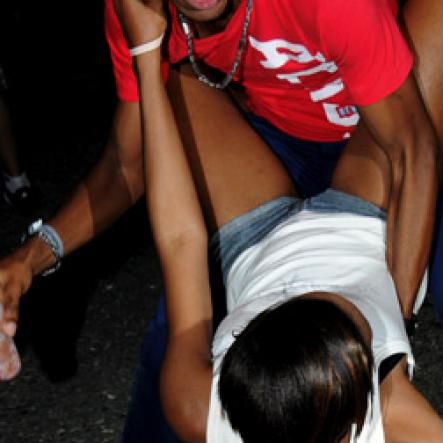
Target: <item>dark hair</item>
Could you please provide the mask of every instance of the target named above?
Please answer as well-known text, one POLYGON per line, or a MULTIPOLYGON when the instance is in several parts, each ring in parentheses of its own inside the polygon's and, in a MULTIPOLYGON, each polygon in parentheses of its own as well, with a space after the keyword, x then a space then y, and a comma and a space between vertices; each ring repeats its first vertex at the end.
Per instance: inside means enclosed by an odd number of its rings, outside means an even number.
POLYGON ((355 324, 339 307, 329 301, 305 298, 294 298, 278 307, 262 312, 243 330, 226 354, 222 364, 219 385, 219 393, 222 406, 234 430, 238 431, 245 443, 338 443, 350 430, 354 422, 359 435, 364 422, 368 405, 368 398, 372 391, 372 353, 355 324))

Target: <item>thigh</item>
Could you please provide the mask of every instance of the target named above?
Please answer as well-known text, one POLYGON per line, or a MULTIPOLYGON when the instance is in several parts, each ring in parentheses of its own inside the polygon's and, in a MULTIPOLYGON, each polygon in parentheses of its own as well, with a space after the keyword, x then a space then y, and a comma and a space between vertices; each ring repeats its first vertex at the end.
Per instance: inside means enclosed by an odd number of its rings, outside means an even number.
POLYGON ((171 71, 168 86, 169 94, 183 142, 185 146, 204 210, 209 228, 211 232, 233 218, 244 213, 273 198, 294 193, 293 185, 285 169, 266 144, 251 127, 241 113, 224 92, 210 88, 197 80, 186 65, 171 71))
POLYGON ((361 121, 344 150, 335 168, 331 183, 331 187, 340 191, 355 195, 368 201, 383 209, 387 210, 390 204, 391 186, 391 178, 393 174, 390 161, 383 150, 375 141, 364 124, 361 121))

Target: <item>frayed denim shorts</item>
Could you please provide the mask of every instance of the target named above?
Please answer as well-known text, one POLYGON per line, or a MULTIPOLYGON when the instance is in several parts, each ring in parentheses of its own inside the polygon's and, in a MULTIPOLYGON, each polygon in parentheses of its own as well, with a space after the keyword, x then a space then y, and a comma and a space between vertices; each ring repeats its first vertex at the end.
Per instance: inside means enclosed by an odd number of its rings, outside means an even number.
POLYGON ((209 246, 212 263, 218 266, 221 270, 225 285, 226 279, 230 268, 236 259, 243 251, 256 244, 287 218, 304 209, 326 213, 344 212, 383 219, 387 216, 382 209, 358 197, 332 189, 328 189, 318 195, 307 199, 303 199, 296 197, 281 197, 270 201, 230 221, 219 229, 212 237, 209 246))

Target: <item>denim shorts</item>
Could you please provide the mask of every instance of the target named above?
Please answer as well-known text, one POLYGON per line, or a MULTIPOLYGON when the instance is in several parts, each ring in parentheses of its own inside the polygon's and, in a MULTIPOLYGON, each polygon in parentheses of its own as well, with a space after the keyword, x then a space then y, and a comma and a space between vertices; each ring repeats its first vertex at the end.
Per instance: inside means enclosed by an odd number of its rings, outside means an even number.
POLYGON ((230 221, 219 229, 212 237, 209 245, 210 255, 212 263, 221 269, 223 280, 225 284, 229 270, 235 260, 243 251, 256 244, 287 218, 297 213, 303 209, 325 213, 333 213, 342 212, 383 219, 387 218, 384 210, 358 197, 329 188, 325 191, 318 195, 307 199, 303 199, 296 197, 281 197, 270 201, 230 221))
POLYGON ((250 124, 260 136, 269 146, 275 155, 280 159, 294 182, 301 196, 305 198, 314 196, 326 190, 330 184, 331 180, 337 161, 341 154, 347 142, 346 140, 331 142, 319 142, 304 140, 285 133, 266 120, 250 113, 246 115, 250 124))

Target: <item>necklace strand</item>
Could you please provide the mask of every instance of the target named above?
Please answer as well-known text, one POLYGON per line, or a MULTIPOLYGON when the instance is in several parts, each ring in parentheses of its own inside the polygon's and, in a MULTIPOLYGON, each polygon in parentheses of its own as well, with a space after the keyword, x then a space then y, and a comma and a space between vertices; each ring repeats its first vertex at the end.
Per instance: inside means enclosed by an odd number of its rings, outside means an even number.
POLYGON ((193 48, 193 35, 189 24, 184 16, 180 11, 178 14, 179 20, 186 37, 188 51, 188 55, 191 66, 198 80, 215 89, 225 89, 228 84, 230 83, 238 68, 246 43, 247 32, 249 25, 252 6, 252 0, 247 0, 246 12, 243 24, 241 37, 239 41, 237 53, 230 71, 226 74, 223 80, 219 82, 215 82, 210 79, 204 74, 202 72, 196 60, 193 48))

